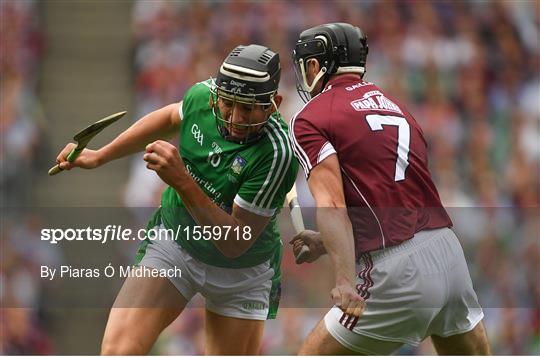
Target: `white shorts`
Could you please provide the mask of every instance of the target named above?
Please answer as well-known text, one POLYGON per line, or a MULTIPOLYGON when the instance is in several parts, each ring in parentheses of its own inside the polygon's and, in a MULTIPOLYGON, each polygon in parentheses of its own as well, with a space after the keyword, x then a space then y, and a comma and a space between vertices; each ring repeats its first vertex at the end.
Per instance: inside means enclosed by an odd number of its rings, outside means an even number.
POLYGON ((338 307, 333 307, 326 315, 324 319, 326 327, 330 334, 345 347, 356 352, 379 355, 390 354, 406 343, 417 347, 424 338, 433 335, 445 337, 470 331, 481 321, 484 315, 474 291, 462 248, 453 231, 447 228, 419 231, 413 238, 397 246, 364 254, 360 257, 358 266, 357 289, 366 302, 365 312, 358 320, 344 314, 338 307))
POLYGON ((145 251, 138 265, 158 269, 170 269, 179 268, 181 272, 181 277, 168 277, 171 282, 178 290, 185 299, 189 301, 198 292, 206 298, 206 309, 220 315, 230 317, 255 320, 267 320, 270 311, 276 311, 278 306, 271 306, 271 301, 276 301, 274 294, 279 293, 279 284, 273 284, 274 270, 270 265, 270 260, 252 267, 235 269, 212 266, 204 263, 192 257, 177 243, 173 240, 155 240, 150 243, 146 243, 145 251))

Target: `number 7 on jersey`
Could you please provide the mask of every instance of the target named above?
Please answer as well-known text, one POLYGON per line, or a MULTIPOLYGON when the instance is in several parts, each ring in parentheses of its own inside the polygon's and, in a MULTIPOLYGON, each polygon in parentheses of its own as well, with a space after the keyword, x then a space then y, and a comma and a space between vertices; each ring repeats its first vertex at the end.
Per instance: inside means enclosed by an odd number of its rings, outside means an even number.
POLYGON ((410 128, 408 123, 405 118, 401 117, 372 114, 365 117, 372 131, 378 131, 383 130, 383 125, 392 125, 398 127, 398 138, 397 157, 395 173, 395 181, 401 181, 405 179, 405 171, 409 164, 408 159, 410 140, 410 128))

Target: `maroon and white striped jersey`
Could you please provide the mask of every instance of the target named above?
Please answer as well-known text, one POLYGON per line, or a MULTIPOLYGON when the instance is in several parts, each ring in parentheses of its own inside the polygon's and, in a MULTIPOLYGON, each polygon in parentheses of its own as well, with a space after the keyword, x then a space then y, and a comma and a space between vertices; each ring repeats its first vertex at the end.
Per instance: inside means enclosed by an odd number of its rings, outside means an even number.
POLYGON ((372 83, 365 82, 353 75, 341 75, 330 81, 325 90, 307 103, 291 120, 290 139, 295 152, 308 178, 312 169, 330 155, 337 154, 341 169, 346 202, 354 233, 357 257, 361 253, 396 245, 413 237, 415 233, 425 229, 451 227, 452 223, 442 204, 428 169, 427 145, 420 127, 413 117, 397 102, 372 83))

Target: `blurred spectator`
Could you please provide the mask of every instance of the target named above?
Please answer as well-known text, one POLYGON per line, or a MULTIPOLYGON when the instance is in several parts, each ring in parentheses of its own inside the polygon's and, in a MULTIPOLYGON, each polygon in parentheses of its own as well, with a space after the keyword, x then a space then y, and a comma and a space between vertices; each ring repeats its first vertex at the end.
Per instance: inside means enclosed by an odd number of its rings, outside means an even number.
POLYGON ((36 92, 36 80, 40 61, 43 55, 44 43, 38 19, 35 1, 23 0, 19 1, 0 1, 0 41, 2 48, 0 52, 0 168, 0 193, 2 212, 0 235, 1 254, 0 275, 1 294, 0 299, 0 329, 1 333, 0 354, 49 354, 54 352, 39 312, 39 301, 41 292, 38 263, 54 263, 54 252, 39 249, 35 244, 36 230, 35 219, 24 220, 21 216, 16 217, 17 224, 7 225, 11 220, 5 207, 23 207, 30 204, 30 190, 33 170, 41 164, 39 153, 44 144, 44 127, 43 116, 36 92))
POLYGON ((2 341, 0 350, 1 354, 28 354, 37 355, 54 353, 50 335, 52 331, 42 311, 43 298, 46 291, 43 287, 43 281, 40 277, 40 265, 55 266, 60 265, 63 259, 61 251, 50 245, 40 245, 36 243, 44 223, 39 217, 34 215, 25 217, 22 213, 14 220, 9 219, 4 221, 0 235, 2 249, 0 263, 0 280, 1 284, 0 307, 0 328, 2 341))
POLYGON ((0 52, 0 91, 2 95, 0 102, 0 134, 2 138, 0 142, 0 165, 2 169, 0 175, 0 194, 2 206, 13 206, 29 204, 30 199, 29 194, 33 171, 35 167, 41 164, 39 152, 43 147, 44 127, 43 116, 39 102, 36 95, 36 80, 38 67, 43 54, 44 46, 44 41, 39 24, 35 1, 22 0, 20 1, 0 1, 0 11, 2 18, 0 22, 0 41, 2 48, 0 52))

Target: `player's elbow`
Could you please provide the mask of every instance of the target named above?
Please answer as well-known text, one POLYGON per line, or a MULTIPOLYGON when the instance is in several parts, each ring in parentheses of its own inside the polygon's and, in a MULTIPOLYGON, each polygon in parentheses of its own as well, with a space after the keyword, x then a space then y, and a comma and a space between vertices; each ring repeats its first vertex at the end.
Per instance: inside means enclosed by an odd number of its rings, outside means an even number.
POLYGON ((180 113, 181 107, 181 103, 175 103, 167 106, 166 108, 168 115, 169 129, 172 130, 178 130, 180 126, 181 120, 180 113))
POLYGON ((316 190, 312 189, 311 190, 317 206, 319 208, 342 208, 346 207, 346 205, 343 193, 338 191, 339 190, 335 190, 329 189, 332 187, 325 187, 325 189, 316 190))
POLYGON ((336 197, 327 196, 322 198, 316 199, 316 204, 318 208, 342 208, 346 207, 346 203, 342 200, 336 197))
POLYGON ((241 236, 236 236, 236 235, 232 237, 229 235, 226 240, 220 243, 217 243, 216 246, 225 257, 231 259, 235 259, 240 257, 246 253, 250 248, 255 240, 255 237, 248 237, 251 239, 245 239, 241 236))

